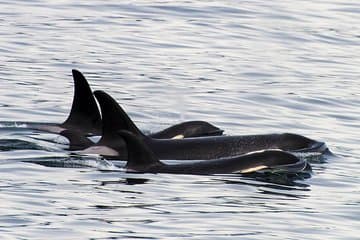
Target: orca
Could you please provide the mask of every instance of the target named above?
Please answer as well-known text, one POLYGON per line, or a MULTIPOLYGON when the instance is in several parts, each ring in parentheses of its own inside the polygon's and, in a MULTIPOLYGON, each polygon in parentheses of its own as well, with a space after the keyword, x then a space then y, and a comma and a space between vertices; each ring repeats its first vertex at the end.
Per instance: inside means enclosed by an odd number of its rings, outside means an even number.
POLYGON ((292 154, 279 150, 268 150, 248 153, 242 155, 224 158, 199 161, 175 164, 166 164, 160 161, 147 144, 138 136, 126 130, 122 130, 116 134, 120 135, 125 141, 128 154, 127 161, 125 168, 127 172, 154 173, 188 174, 217 174, 240 173, 249 173, 261 170, 262 171, 268 170, 277 172, 282 171, 295 173, 304 170, 307 165, 306 161, 300 159, 292 154))
POLYGON ((205 121, 186 121, 188 122, 179 123, 158 132, 149 134, 148 136, 152 138, 161 139, 166 139, 170 138, 179 139, 192 137, 196 137, 213 136, 222 135, 224 131, 221 129, 205 121))
MULTIPOLYGON (((102 131, 102 122, 100 112, 96 101, 92 91, 85 77, 80 71, 73 69, 72 72, 74 83, 74 95, 70 114, 64 122, 60 124, 29 124, 30 128, 55 133, 59 133, 65 137, 69 138, 71 145, 70 149, 79 149, 94 145, 90 140, 86 140, 83 136, 101 135, 102 131)), ((179 138, 196 137, 218 135, 222 135, 223 130, 205 121, 187 121, 169 127, 161 131, 150 134, 151 137, 160 139, 167 138, 179 138)), ((113 115, 113 117, 122 118, 122 115, 113 115)))
POLYGON ((126 130, 131 132, 136 135, 144 141, 159 159, 188 160, 205 160, 236 156, 256 151, 270 149, 279 149, 290 152, 324 152, 327 148, 325 143, 316 141, 300 135, 288 133, 280 134, 249 135, 239 136, 215 136, 196 138, 172 139, 155 139, 145 135, 141 132, 127 114, 113 98, 102 90, 93 92, 99 103, 102 115, 103 133, 99 142, 95 145, 84 150, 84 153, 98 153, 108 158, 119 157, 123 159, 127 159, 127 150, 124 141, 118 136, 117 132, 121 130, 126 130), (122 118, 114 118, 114 116, 122 115, 122 118))
POLYGON ((63 123, 59 124, 29 124, 29 127, 34 129, 39 130, 55 133, 60 133, 65 130, 75 131, 79 134, 88 135, 101 135, 102 124, 100 112, 98 106, 94 97, 91 89, 86 79, 81 72, 74 69, 73 68, 72 72, 74 83, 74 95, 71 110, 69 115, 63 123))
MULTIPOLYGON (((158 139, 166 139, 170 138, 175 139, 179 139, 193 137, 216 136, 224 134, 222 130, 207 122, 203 121, 189 121, 177 124, 176 124, 158 132, 152 133, 147 136, 158 139)), ((71 129, 63 129, 59 134, 65 137, 69 140, 69 145, 68 150, 74 151, 75 150, 82 150, 96 144, 88 138, 83 132, 77 130, 71 129)))

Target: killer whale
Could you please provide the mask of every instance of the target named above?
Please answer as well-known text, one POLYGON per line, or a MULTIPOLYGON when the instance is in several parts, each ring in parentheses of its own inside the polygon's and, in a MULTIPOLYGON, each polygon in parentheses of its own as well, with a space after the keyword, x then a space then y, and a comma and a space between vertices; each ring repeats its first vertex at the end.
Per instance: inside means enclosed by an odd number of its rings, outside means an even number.
MULTIPOLYGON (((161 139, 179 139, 192 137, 196 137, 215 136, 222 135, 223 132, 224 131, 205 121, 187 121, 169 127, 162 130, 158 132, 150 133, 148 136, 152 138, 161 139)), ((59 134, 65 137, 69 140, 69 145, 68 150, 81 150, 90 147, 96 144, 88 138, 83 132, 77 130, 71 129, 63 129, 59 134)))
POLYGON ((155 139, 147 136, 142 133, 126 113, 112 97, 103 91, 95 91, 94 94, 99 103, 102 115, 103 126, 102 130, 103 134, 99 142, 95 145, 84 150, 84 153, 97 153, 103 155, 108 158, 114 157, 127 158, 127 150, 124 141, 118 136, 117 132, 121 130, 126 130, 131 132, 141 138, 149 147, 159 159, 190 160, 199 159, 204 160, 235 156, 251 152, 268 149, 279 149, 291 152, 323 152, 328 149, 324 143, 313 140, 300 135, 288 133, 280 134, 249 135, 239 136, 217 136, 196 138, 174 139, 155 139), (124 116, 121 118, 112 118, 114 114, 124 116))
POLYGON ((74 84, 74 95, 70 112, 67 118, 63 123, 59 124, 29 124, 29 127, 38 130, 50 132, 55 133, 60 133, 65 130, 70 130, 75 131, 79 134, 88 135, 97 135, 101 134, 102 124, 100 112, 98 106, 94 97, 91 89, 86 79, 80 71, 73 69, 72 73, 74 84))
POLYGON ((176 124, 160 131, 158 132, 152 133, 148 135, 149 137, 159 139, 165 139, 172 138, 177 139, 193 137, 215 136, 223 134, 223 130, 205 121, 189 121, 177 124, 176 124))
POLYGON ((196 162, 191 162, 175 164, 171 165, 161 162, 146 143, 138 136, 126 130, 118 131, 118 133, 125 141, 128 154, 125 170, 129 172, 154 173, 189 174, 217 174, 240 173, 249 173, 261 170, 283 171, 290 172, 299 172, 305 169, 307 165, 305 161, 298 158, 292 154, 279 150, 268 150, 248 153, 242 155, 218 159, 204 160, 196 162))
MULTIPOLYGON (((28 124, 30 128, 54 133, 58 133, 70 139, 70 149, 81 149, 95 144, 81 136, 101 135, 102 131, 102 121, 100 112, 95 98, 88 82, 84 76, 80 71, 73 69, 72 73, 74 84, 74 95, 70 112, 66 120, 60 124, 28 124)), ((179 138, 196 137, 218 135, 222 135, 223 130, 205 121, 187 121, 169 127, 161 131, 150 134, 153 138, 157 138, 161 139, 166 138, 179 138)), ((123 117, 122 115, 114 116, 112 117, 123 117)))

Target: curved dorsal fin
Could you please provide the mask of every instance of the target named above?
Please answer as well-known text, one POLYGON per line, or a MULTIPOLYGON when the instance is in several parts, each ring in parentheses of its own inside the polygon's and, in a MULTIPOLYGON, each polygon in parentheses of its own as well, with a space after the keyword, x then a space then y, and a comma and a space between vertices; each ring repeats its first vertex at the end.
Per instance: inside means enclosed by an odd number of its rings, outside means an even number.
POLYGON ((59 126, 69 129, 73 129, 81 131, 86 133, 90 133, 96 134, 101 133, 101 116, 95 99, 93 95, 90 87, 87 81, 81 72, 73 69, 72 71, 74 83, 74 96, 70 113, 66 121, 59 126))
POLYGON ((151 149, 146 145, 142 139, 131 132, 124 130, 120 130, 117 134, 121 136, 124 140, 127 146, 128 158, 126 168, 130 170, 141 171, 146 171, 155 166, 159 166, 163 165, 155 155, 151 149))
POLYGON ((102 119, 102 136, 98 144, 99 145, 107 145, 111 146, 111 142, 119 140, 119 135, 116 133, 120 130, 125 130, 129 131, 138 136, 145 137, 126 113, 114 99, 109 95, 103 91, 95 91, 94 94, 99 103, 101 109, 102 119))

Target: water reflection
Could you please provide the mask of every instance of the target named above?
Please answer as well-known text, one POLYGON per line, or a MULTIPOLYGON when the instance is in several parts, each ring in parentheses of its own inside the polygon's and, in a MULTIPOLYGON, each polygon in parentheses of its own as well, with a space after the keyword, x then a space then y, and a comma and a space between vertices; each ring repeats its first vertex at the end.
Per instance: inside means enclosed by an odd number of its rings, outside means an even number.
POLYGON ((149 180, 150 179, 140 178, 125 178, 123 179, 122 179, 114 181, 101 181, 101 184, 99 185, 103 186, 115 184, 122 184, 131 185, 144 184, 148 182, 149 180))
POLYGON ((6 151, 25 150, 44 150, 44 148, 34 143, 28 141, 17 139, 0 139, 0 151, 6 151))
MULTIPOLYGON (((284 174, 266 173, 268 174, 261 173, 253 173, 251 174, 247 174, 244 176, 240 176, 228 178, 223 179, 222 181, 227 184, 244 184, 259 187, 268 187, 276 189, 287 190, 291 190, 298 189, 292 187, 296 187, 305 188, 310 187, 310 185, 298 181, 305 179, 298 174, 289 174, 283 173, 284 174), (251 182, 255 180, 257 182, 251 182)), ((307 177, 311 177, 306 173, 304 173, 307 177)))
POLYGON ((130 2, 103 1, 75 4, 70 1, 53 1, 49 4, 37 4, 21 1, 1 1, 0 27, 2 37, 0 71, 1 144, 0 193, 0 235, 5 239, 57 238, 62 239, 135 239, 222 239, 237 238, 260 239, 322 239, 326 236, 338 239, 358 239, 354 227, 357 223, 359 160, 358 140, 359 118, 359 3, 355 1, 313 1, 294 5, 293 1, 219 1, 135 1, 130 2), (130 174, 122 172, 121 165, 95 158, 71 156, 54 136, 33 133, 26 128, 26 124, 2 121, 62 122, 69 111, 73 89, 71 68, 78 68, 88 75, 94 90, 106 90, 124 104, 140 126, 150 129, 157 129, 180 120, 206 119, 226 129, 228 134, 255 134, 290 131, 328 142, 337 156, 303 156, 312 166, 312 172, 296 175, 265 174, 208 176, 153 174, 130 174), (19 162, 27 160, 36 164, 19 162))
MULTIPOLYGON (((108 161, 100 157, 82 156, 82 155, 67 153, 63 151, 61 153, 68 155, 65 157, 44 156, 32 159, 30 158, 23 159, 24 162, 29 162, 49 167, 74 168, 84 168, 91 167, 103 171, 122 171, 121 167, 124 167, 124 162, 114 161, 108 161)), ((287 173, 281 173, 259 172, 242 175, 242 179, 249 178, 254 179, 258 182, 262 182, 278 184, 285 186, 295 186, 306 187, 309 185, 302 183, 298 180, 304 180, 311 177, 311 167, 309 163, 303 172, 295 174, 287 173)), ((37 143, 16 139, 0 139, 0 150, 5 151, 10 151, 20 149, 43 150, 48 149, 48 141, 56 145, 56 141, 50 140, 54 138, 54 134, 50 134, 50 138, 47 134, 36 134, 39 136, 31 138, 37 143), (37 145, 42 143, 44 146, 37 145)), ((102 182, 102 185, 115 184, 121 184, 134 185, 147 183, 150 179, 142 178, 126 178, 116 181, 106 181, 102 182)), ((305 159, 310 162, 324 163, 326 157, 320 154, 313 153, 309 154, 305 154, 297 153, 300 157, 305 159)), ((1 122, 2 128, 3 129, 16 127, 19 126, 12 122, 1 122)), ((230 180, 224 179, 223 181, 228 184, 244 184, 244 181, 234 180, 230 180)), ((29 131, 32 133, 31 129, 26 129, 26 123, 21 123, 20 126, 22 126, 25 132, 29 131)), ((17 134, 17 132, 10 133, 10 135, 17 134)), ((266 187, 277 186, 275 185, 269 185, 266 187)), ((326 155, 332 154, 329 151, 326 155)))

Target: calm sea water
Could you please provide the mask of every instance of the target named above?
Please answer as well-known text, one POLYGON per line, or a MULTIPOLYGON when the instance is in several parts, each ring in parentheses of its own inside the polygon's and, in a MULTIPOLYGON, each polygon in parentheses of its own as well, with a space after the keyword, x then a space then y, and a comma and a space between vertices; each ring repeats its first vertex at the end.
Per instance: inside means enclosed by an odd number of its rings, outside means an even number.
POLYGON ((1 239, 215 239, 358 239, 360 223, 360 164, 359 135, 360 123, 360 4, 355 1, 151 1, 71 1, 65 0, 39 1, 0 1, 0 233, 1 239), (261 178, 232 175, 216 176, 201 176, 154 174, 128 174, 118 170, 111 163, 95 157, 80 160, 82 167, 57 168, 22 162, 27 159, 64 162, 72 158, 62 145, 65 140, 54 134, 35 132, 16 122, 63 122, 69 111, 73 93, 71 71, 74 67, 84 73, 94 90, 102 89, 114 96, 141 128, 147 131, 155 131, 184 120, 206 120, 226 130, 227 134, 250 134, 288 132, 298 133, 327 143, 334 155, 310 160, 313 167, 313 175, 289 180, 279 176, 261 178))

